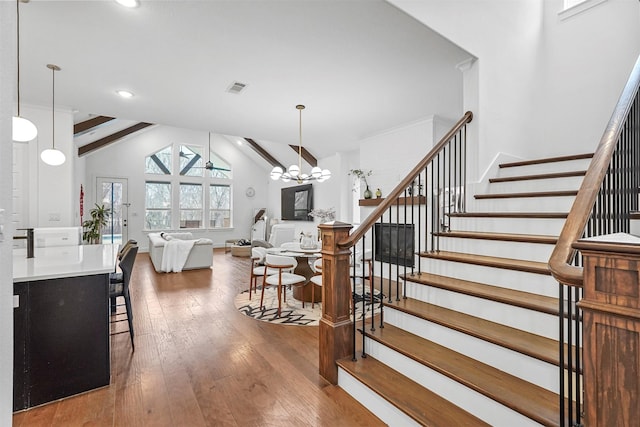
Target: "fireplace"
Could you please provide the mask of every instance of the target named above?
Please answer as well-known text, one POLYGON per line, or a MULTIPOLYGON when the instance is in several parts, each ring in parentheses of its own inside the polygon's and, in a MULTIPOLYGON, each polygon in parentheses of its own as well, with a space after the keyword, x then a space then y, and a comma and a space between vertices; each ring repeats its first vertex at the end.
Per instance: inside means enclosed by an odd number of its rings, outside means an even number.
POLYGON ((374 228, 375 250, 375 260, 407 267, 414 267, 414 224, 392 224, 376 223, 374 228))

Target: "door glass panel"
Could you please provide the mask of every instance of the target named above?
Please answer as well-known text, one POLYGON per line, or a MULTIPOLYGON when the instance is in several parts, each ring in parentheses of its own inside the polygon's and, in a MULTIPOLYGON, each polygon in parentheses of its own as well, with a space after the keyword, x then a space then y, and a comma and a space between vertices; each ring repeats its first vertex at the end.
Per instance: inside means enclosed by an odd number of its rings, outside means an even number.
POLYGON ((107 219, 107 223, 101 230, 101 243, 106 244, 120 244, 127 239, 126 226, 126 181, 121 179, 98 178, 98 204, 103 205, 108 209, 110 214, 107 219))

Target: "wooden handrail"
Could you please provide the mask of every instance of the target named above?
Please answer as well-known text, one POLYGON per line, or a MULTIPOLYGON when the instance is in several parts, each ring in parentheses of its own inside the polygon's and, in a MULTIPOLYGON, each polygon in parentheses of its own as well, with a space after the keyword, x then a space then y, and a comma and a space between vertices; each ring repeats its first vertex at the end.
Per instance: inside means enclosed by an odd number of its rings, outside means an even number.
POLYGON ((438 154, 454 135, 458 133, 463 126, 472 121, 473 115, 472 111, 467 111, 463 116, 446 135, 444 135, 441 139, 429 152, 408 174, 390 193, 365 220, 354 232, 349 235, 349 238, 338 243, 338 247, 343 249, 353 247, 366 233, 387 210, 414 180, 438 154))
POLYGON ((582 287, 583 281, 583 269, 569 264, 576 254, 576 250, 572 247, 573 243, 582 237, 615 150, 618 139, 623 129, 624 123, 633 103, 640 84, 640 56, 636 62, 593 157, 582 184, 570 211, 557 243, 549 260, 549 267, 553 276, 558 282, 569 285, 582 287))

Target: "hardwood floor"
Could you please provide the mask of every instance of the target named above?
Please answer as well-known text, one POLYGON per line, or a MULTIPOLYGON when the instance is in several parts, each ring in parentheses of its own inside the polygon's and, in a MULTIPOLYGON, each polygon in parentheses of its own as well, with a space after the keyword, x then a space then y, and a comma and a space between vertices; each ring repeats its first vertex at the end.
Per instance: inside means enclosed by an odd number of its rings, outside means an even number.
MULTIPOLYGON (((18 413, 13 416, 13 426, 310 426, 376 426, 384 424, 342 390, 326 382, 318 375, 318 327, 306 327, 273 325, 248 318, 237 311, 232 303, 235 295, 248 287, 248 258, 233 257, 222 250, 215 250, 212 269, 163 274, 155 273, 147 254, 139 254, 134 268, 132 291, 136 350, 132 353, 128 332, 111 336, 112 377, 110 386, 18 413)), ((126 321, 114 326, 120 330, 126 330, 126 321)))

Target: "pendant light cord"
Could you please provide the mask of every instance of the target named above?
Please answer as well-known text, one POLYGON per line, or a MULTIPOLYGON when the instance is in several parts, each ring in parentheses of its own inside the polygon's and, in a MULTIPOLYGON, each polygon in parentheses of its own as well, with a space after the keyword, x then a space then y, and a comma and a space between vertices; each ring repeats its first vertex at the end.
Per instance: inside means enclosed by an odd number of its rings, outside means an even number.
POLYGON ((299 151, 299 174, 303 173, 302 172, 301 161, 301 154, 302 134, 302 110, 304 107, 303 108, 299 108, 299 151))
POLYGON ((20 19, 19 6, 20 0, 16 0, 16 11, 17 23, 16 27, 17 35, 16 41, 17 39, 17 117, 20 117, 20 19))
POLYGON ((52 68, 52 133, 52 148, 55 149, 55 68, 52 68))

